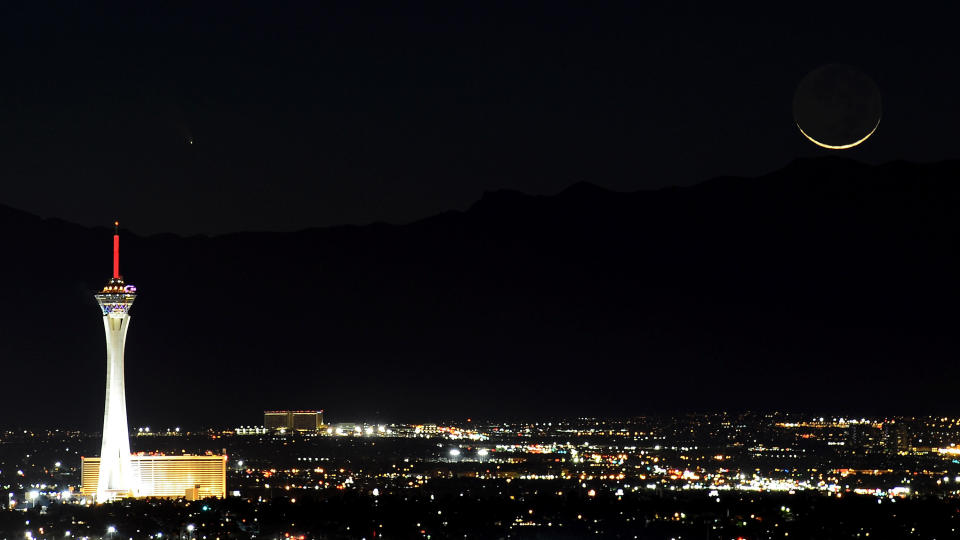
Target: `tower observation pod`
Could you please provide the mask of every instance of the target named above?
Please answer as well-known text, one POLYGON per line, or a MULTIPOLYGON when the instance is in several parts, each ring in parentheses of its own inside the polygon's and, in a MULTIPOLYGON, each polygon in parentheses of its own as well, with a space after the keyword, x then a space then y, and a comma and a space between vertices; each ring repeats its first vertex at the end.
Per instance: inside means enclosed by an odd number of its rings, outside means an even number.
POLYGON ((124 355, 125 341, 130 322, 129 311, 136 297, 136 287, 125 283, 119 272, 119 236, 118 225, 116 221, 113 242, 113 275, 101 291, 95 294, 102 311, 107 353, 106 386, 101 453, 96 495, 97 502, 104 502, 117 498, 135 495, 135 479, 132 467, 125 399, 124 370, 124 355))

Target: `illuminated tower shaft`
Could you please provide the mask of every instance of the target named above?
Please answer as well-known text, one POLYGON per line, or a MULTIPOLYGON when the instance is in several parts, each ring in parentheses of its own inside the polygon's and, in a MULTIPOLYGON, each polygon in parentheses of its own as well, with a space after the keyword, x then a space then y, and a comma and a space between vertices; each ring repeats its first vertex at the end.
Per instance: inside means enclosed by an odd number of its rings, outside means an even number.
POLYGON ((126 285, 119 273, 119 236, 115 230, 114 245, 113 278, 95 296, 102 310, 107 350, 107 368, 105 402, 100 465, 96 498, 98 503, 133 494, 135 487, 135 480, 131 465, 131 457, 125 399, 124 368, 124 355, 125 341, 130 322, 129 311, 136 297, 134 285, 126 285))

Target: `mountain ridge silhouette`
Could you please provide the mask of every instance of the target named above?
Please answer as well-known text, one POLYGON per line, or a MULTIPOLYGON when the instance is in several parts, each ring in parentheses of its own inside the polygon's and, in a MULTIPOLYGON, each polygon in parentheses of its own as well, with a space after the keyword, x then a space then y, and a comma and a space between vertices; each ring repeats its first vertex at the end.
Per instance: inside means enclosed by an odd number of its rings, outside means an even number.
MULTIPOLYGON (((515 418, 598 414, 615 416, 710 409, 792 409, 856 414, 915 413, 952 410, 950 379, 958 375, 956 322, 960 186, 960 162, 863 164, 843 158, 798 159, 779 170, 757 178, 718 177, 693 186, 620 193, 582 182, 549 197, 504 190, 488 192, 466 210, 445 212, 409 224, 326 227, 286 233, 243 232, 210 237, 122 234, 121 273, 139 289, 127 346, 127 396, 131 427, 259 425, 263 409, 323 408, 329 420, 435 420, 457 416, 515 418)), ((97 429, 102 418, 105 361, 102 328, 93 294, 110 277, 110 228, 84 227, 0 206, 6 264, 0 267, 2 316, 7 336, 0 344, 12 409, 0 425, 97 429)))

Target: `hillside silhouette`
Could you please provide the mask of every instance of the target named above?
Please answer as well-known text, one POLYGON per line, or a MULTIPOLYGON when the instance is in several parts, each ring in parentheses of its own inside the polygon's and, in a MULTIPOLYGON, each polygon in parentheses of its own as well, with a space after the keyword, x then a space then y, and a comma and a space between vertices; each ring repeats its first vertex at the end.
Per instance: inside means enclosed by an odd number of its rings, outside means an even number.
MULTIPOLYGON (((411 224, 332 227, 288 233, 241 233, 212 237, 122 235, 121 273, 139 288, 126 350, 127 398, 131 427, 259 425, 263 408, 324 408, 330 421, 597 415, 625 416, 655 411, 783 408, 856 414, 953 411, 957 376, 958 236, 960 232, 960 163, 866 165, 833 157, 795 161, 780 171, 757 178, 717 178, 689 187, 619 194, 582 182, 554 196, 532 196, 512 191, 488 192, 467 211, 443 213, 411 224)), ((100 314, 92 294, 110 277, 111 229, 92 229, 1 207, 4 265, 0 265, 5 403, 4 425, 98 429, 102 421, 105 356, 100 314)))

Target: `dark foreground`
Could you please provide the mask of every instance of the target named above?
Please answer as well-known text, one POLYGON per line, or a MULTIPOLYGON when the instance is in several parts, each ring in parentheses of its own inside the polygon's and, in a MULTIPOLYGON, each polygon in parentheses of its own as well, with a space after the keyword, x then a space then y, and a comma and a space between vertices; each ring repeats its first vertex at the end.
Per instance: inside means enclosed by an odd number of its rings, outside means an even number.
POLYGON ((930 499, 889 500, 866 496, 829 497, 818 494, 774 494, 722 493, 716 498, 701 492, 628 492, 621 496, 599 492, 593 496, 563 492, 560 484, 497 481, 482 484, 455 479, 431 482, 432 489, 374 495, 348 491, 287 495, 278 490, 271 498, 189 501, 134 500, 93 507, 51 503, 43 514, 38 510, 0 512, 0 528, 6 538, 282 538, 349 539, 398 538, 553 539, 596 538, 686 539, 851 538, 949 538, 957 535, 960 506, 957 501, 930 499))

